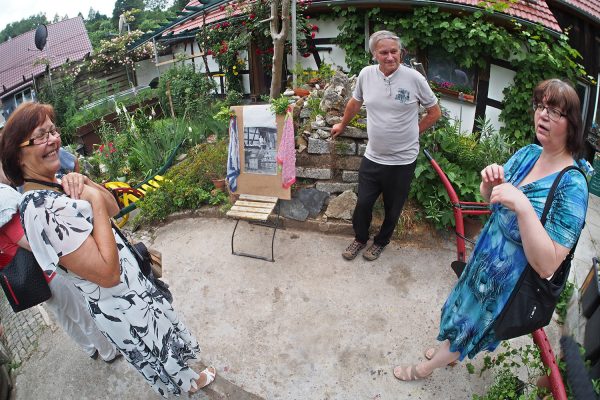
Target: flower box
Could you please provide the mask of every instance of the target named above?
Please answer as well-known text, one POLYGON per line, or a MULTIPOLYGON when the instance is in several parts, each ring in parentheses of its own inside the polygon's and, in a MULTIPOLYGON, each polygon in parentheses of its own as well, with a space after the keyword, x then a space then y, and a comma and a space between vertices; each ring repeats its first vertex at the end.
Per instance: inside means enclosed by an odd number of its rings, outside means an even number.
MULTIPOLYGON (((458 92, 454 90, 440 87, 434 87, 433 90, 450 97, 456 98, 460 100, 461 99, 460 94, 462 92, 458 92)), ((467 102, 474 103, 475 101, 475 96, 472 94, 467 94, 463 93, 463 97, 462 99, 467 102)))
MULTIPOLYGON (((84 150, 86 155, 92 154, 94 150, 94 145, 97 145, 101 143, 101 139, 98 135, 97 132, 101 125, 103 120, 107 123, 116 126, 119 120, 115 111, 96 120, 90 122, 76 129, 76 135, 78 142, 84 145, 84 150)), ((125 107, 129 113, 133 113, 139 108, 147 110, 151 107, 155 106, 159 103, 157 98, 147 99, 141 103, 133 104, 125 107)), ((158 117, 162 116, 162 107, 154 107, 158 117)))

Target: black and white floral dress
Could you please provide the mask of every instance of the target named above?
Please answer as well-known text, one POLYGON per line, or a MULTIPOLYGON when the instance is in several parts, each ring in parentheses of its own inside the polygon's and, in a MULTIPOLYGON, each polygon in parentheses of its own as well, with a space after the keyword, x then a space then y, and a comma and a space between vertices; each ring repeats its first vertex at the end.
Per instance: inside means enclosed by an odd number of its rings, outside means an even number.
POLYGON ((103 288, 70 272, 58 267, 59 258, 78 249, 93 230, 91 203, 81 200, 74 200, 61 193, 47 190, 33 190, 24 196, 20 207, 22 223, 33 252, 38 262, 48 275, 55 271, 69 277, 87 300, 88 308, 98 327, 115 345, 129 362, 137 369, 159 394, 165 397, 168 393, 179 394, 188 392, 200 376, 187 365, 186 360, 193 359, 200 350, 196 340, 180 320, 171 306, 142 274, 134 257, 119 236, 115 234, 121 266, 119 285, 109 288, 103 288))

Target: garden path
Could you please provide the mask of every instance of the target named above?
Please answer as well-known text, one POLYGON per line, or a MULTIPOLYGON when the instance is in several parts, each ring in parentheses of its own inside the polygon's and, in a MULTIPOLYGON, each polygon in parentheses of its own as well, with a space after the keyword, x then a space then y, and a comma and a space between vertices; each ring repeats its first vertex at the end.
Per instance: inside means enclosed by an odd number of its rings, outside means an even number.
MULTIPOLYGON (((377 262, 368 262, 360 257, 349 263, 340 256, 351 237, 289 228, 277 232, 274 263, 231 255, 230 239, 234 221, 226 219, 198 217, 177 219, 153 230, 154 247, 163 253, 164 280, 170 284, 175 298, 174 306, 201 344, 201 363, 216 365, 219 376, 208 391, 196 394, 193 398, 250 400, 259 399, 462 399, 484 393, 492 378, 491 374, 470 375, 464 365, 439 370, 425 382, 401 383, 392 376, 392 366, 421 359, 423 349, 435 342, 441 306, 456 279, 448 265, 455 257, 454 242, 442 239, 392 242, 377 262)), ((47 398, 76 399, 140 399, 157 398, 139 375, 122 360, 111 365, 91 360, 75 347, 59 328, 45 331, 34 355, 18 370, 16 399, 47 398)), ((581 254, 599 254, 594 238, 600 237, 600 201, 595 197, 586 230, 577 250, 581 254)), ((237 234, 248 238, 239 243, 250 251, 269 251, 270 237, 258 227, 245 227, 237 234)), ((553 322, 546 331, 557 350, 558 328, 553 322)), ((522 338, 515 345, 532 343, 529 338, 522 338)), ((482 366, 482 356, 472 362, 476 367, 482 366)))

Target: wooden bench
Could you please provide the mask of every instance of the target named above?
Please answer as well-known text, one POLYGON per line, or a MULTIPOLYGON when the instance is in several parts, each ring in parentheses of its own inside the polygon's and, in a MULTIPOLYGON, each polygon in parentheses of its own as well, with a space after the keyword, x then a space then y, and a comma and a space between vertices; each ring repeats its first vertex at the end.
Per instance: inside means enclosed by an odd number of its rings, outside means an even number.
POLYGON ((278 201, 278 197, 241 194, 239 198, 232 207, 226 214, 228 217, 236 219, 236 223, 231 238, 231 244, 232 254, 240 256, 262 259, 268 261, 274 262, 274 240, 279 221, 279 206, 277 216, 274 222, 269 222, 269 217, 277 205, 278 201), (244 220, 250 223, 266 226, 273 229, 271 244, 271 258, 242 252, 236 252, 234 248, 234 237, 240 220, 244 220))

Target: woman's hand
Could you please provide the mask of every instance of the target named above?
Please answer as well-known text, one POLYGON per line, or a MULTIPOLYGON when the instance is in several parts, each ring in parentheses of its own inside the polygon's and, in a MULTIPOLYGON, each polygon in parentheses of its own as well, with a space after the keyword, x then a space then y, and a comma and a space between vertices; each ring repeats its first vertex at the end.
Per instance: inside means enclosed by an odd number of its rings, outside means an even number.
POLYGON ((482 196, 486 201, 490 201, 490 197, 492 189, 496 186, 504 183, 504 171, 503 166, 496 164, 491 164, 484 168, 481 172, 481 178, 480 191, 482 196))
POLYGON ((65 175, 61 180, 61 184, 66 194, 73 199, 77 200, 80 199, 85 186, 89 184, 89 180, 86 176, 79 173, 72 172, 65 175))
POLYGON ((102 200, 102 195, 98 189, 91 185, 83 185, 82 190, 78 197, 82 200, 88 201, 92 206, 93 208, 95 203, 102 200))
POLYGON ((509 209, 518 213, 521 210, 525 209, 525 207, 531 207, 529 200, 518 188, 509 183, 503 183, 493 187, 491 191, 490 200, 491 203, 499 203, 509 209))

